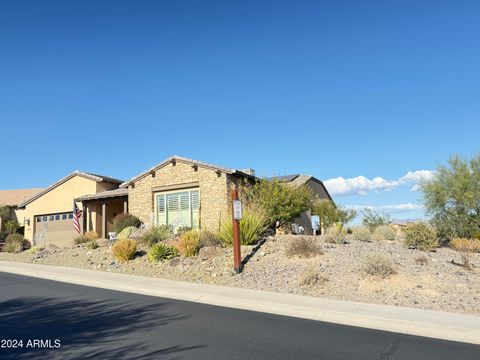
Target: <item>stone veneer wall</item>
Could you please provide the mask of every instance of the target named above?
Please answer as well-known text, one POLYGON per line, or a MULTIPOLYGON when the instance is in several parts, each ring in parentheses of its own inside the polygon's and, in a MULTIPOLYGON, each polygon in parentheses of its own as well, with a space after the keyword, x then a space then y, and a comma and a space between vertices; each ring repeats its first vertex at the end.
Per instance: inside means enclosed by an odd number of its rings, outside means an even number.
POLYGON ((157 170, 154 177, 150 174, 136 181, 133 187, 129 185, 129 213, 139 217, 141 221, 147 224, 152 224, 154 211, 154 196, 153 187, 164 186, 181 185, 187 183, 198 182, 200 194, 200 227, 203 229, 209 229, 215 231, 219 229, 222 218, 228 214, 229 208, 228 194, 232 181, 235 177, 222 172, 218 175, 214 169, 207 168, 199 166, 196 171, 190 163, 185 163, 178 160, 175 165, 170 163, 157 170))

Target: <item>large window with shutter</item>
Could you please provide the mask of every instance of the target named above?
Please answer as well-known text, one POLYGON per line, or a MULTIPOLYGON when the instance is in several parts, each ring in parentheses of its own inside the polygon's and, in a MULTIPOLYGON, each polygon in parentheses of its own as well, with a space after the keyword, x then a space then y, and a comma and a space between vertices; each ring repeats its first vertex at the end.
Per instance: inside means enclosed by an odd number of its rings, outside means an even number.
POLYGON ((197 187, 193 189, 185 189, 177 191, 160 192, 155 194, 155 220, 157 225, 162 225, 166 224, 171 226, 175 230, 181 227, 190 227, 194 229, 199 228, 199 211, 200 207, 199 200, 199 191, 197 187))

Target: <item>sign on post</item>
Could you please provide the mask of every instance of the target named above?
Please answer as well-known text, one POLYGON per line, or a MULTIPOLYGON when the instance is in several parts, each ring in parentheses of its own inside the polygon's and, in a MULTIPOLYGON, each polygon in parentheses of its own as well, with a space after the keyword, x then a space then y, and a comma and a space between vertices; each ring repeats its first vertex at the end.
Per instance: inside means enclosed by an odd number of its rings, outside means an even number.
POLYGON ((233 200, 233 208, 234 220, 241 220, 242 218, 242 210, 241 201, 239 200, 233 200))

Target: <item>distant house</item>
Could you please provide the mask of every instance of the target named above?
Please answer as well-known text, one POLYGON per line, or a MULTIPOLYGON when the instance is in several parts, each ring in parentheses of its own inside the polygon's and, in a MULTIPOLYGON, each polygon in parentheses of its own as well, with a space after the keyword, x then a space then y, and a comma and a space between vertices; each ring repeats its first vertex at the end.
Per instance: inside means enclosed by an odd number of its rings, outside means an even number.
MULTIPOLYGON (((289 175, 267 178, 267 180, 274 181, 278 181, 286 183, 292 186, 298 186, 305 185, 310 188, 313 194, 315 199, 327 199, 333 201, 322 181, 310 175, 298 174, 292 174, 294 175, 289 175)), ((310 210, 308 210, 295 219, 293 222, 304 228, 305 234, 310 235, 312 234, 312 215, 310 210)))
POLYGON ((19 208, 19 204, 25 200, 35 195, 44 190, 45 189, 39 188, 34 188, 32 189, 26 189, 4 190, 0 190, 0 207, 5 206, 9 208, 10 214, 10 219, 15 220, 22 226, 24 225, 24 220, 23 209, 19 208))

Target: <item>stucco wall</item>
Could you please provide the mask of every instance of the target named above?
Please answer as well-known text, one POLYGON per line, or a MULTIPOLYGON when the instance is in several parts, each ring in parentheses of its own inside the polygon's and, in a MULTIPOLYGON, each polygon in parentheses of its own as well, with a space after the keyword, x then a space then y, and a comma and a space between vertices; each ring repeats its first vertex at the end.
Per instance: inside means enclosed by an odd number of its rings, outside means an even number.
MULTIPOLYGON (((30 220, 30 225, 25 227, 25 238, 29 240, 33 239, 35 223, 35 216, 73 211, 73 199, 88 194, 93 194, 97 192, 97 182, 93 180, 80 176, 75 176, 68 180, 29 204, 25 208, 22 215, 30 220)), ((74 238, 77 234, 73 229, 73 224, 71 237, 74 238)), ((82 207, 81 203, 77 203, 77 206, 82 207)))
POLYGON ((154 205, 154 188, 164 186, 181 186, 187 183, 198 183, 200 195, 200 227, 218 231, 222 217, 226 215, 228 208, 227 174, 223 173, 218 174, 215 170, 209 168, 199 167, 195 170, 190 163, 185 163, 178 160, 175 165, 170 163, 161 168, 156 171, 154 177, 150 174, 136 181, 133 187, 131 185, 128 190, 129 198, 129 213, 130 213, 140 218, 142 222, 149 224, 153 223, 154 205))

